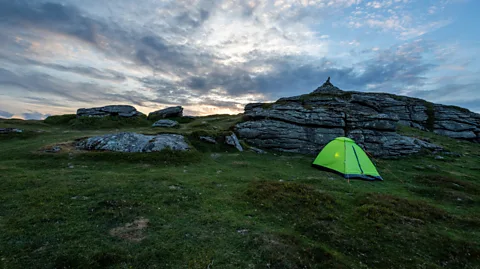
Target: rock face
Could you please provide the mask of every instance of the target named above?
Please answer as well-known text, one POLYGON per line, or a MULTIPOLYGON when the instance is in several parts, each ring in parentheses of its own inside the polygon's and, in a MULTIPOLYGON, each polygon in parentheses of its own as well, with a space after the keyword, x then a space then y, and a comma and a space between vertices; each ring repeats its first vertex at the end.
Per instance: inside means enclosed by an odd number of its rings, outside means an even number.
POLYGON ((177 121, 169 120, 158 120, 151 126, 154 127, 164 127, 168 128, 175 127, 179 125, 177 121))
POLYGON ((101 117, 112 116, 129 117, 133 117, 138 116, 143 114, 137 111, 135 107, 127 105, 108 105, 110 106, 91 108, 81 108, 77 110, 77 117, 84 117, 82 116, 91 117, 101 117))
POLYGON ((183 115, 183 107, 179 106, 175 106, 177 107, 170 107, 160 110, 149 113, 148 118, 149 119, 162 119, 172 117, 182 117, 183 115))
POLYGON ((93 137, 80 141, 77 145, 78 149, 91 150, 98 150, 122 152, 151 152, 160 151, 168 148, 172 150, 185 151, 190 148, 182 135, 172 134, 146 135, 134 133, 125 133, 111 134, 101 136, 93 137))
POLYGON ((245 107, 245 121, 236 125, 236 131, 239 137, 254 145, 264 148, 294 153, 315 154, 327 143, 336 137, 345 136, 352 138, 372 154, 378 156, 398 156, 416 153, 423 149, 435 151, 441 148, 437 146, 417 139, 399 135, 396 131, 398 125, 404 125, 445 135, 450 137, 480 142, 480 115, 461 108, 428 103, 424 100, 382 93, 345 92, 334 86, 329 81, 310 94, 299 96, 283 98, 272 104, 252 103, 245 107))
POLYGON ((243 150, 243 148, 234 132, 230 135, 225 137, 225 143, 232 146, 236 147, 238 150, 242 152, 243 150))

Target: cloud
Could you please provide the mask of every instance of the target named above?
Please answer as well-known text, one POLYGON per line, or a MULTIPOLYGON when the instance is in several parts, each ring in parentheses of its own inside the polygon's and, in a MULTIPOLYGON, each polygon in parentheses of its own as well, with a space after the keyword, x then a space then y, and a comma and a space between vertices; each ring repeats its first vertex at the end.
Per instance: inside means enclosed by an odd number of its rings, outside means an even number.
POLYGON ((13 26, 18 25, 24 25, 34 27, 38 27, 49 30, 53 30, 62 33, 73 36, 90 43, 96 43, 95 27, 102 27, 96 22, 85 16, 75 7, 50 2, 40 3, 33 1, 20 1, 0 1, 0 13, 3 23, 8 23, 13 26))
POLYGON ((34 111, 30 111, 28 112, 22 113, 22 117, 26 120, 42 120, 51 115, 47 114, 43 114, 39 112, 34 111))
POLYGON ((47 99, 38 97, 39 94, 53 98, 44 102, 47 104, 59 104, 61 101, 59 99, 70 102, 89 103, 95 103, 100 101, 105 102, 134 102, 138 104, 149 99, 136 92, 117 93, 107 88, 102 87, 96 84, 83 82, 73 82, 64 80, 42 73, 37 72, 15 73, 0 67, 0 85, 13 87, 23 92, 23 97, 35 101, 41 101, 47 99))
MULTIPOLYGON (((52 0, 48 2, 38 0, 0 1, 0 59, 3 64, 0 70, 0 92, 29 104, 72 107, 119 102, 153 109, 166 105, 199 105, 198 111, 207 111, 199 106, 222 108, 230 107, 237 112, 245 102, 267 100, 309 92, 318 87, 329 75, 335 84, 346 90, 385 91, 395 93, 412 92, 412 89, 432 89, 441 66, 461 66, 454 62, 446 62, 453 54, 440 51, 446 44, 416 38, 448 24, 450 20, 427 19, 428 7, 408 6, 405 1, 367 1, 351 0, 329 1, 256 1, 210 0, 146 1, 139 5, 120 0, 111 3, 94 1, 52 0), (329 29, 330 24, 342 27, 329 29)), ((439 15, 446 4, 443 0, 434 11, 439 15)))
POLYGON ((396 90, 395 87, 416 86, 423 86, 426 79, 424 75, 428 72, 436 67, 437 65, 428 61, 424 55, 434 47, 432 43, 422 40, 417 40, 412 42, 407 43, 387 49, 376 51, 374 57, 357 65, 364 70, 352 81, 354 85, 360 86, 365 84, 370 90, 374 89, 376 90, 389 91, 396 90))
POLYGON ((406 40, 419 37, 425 34, 436 30, 452 23, 452 19, 434 19, 431 16, 428 21, 426 16, 430 16, 435 13, 440 9, 445 9, 449 3, 448 0, 439 1, 436 6, 411 8, 420 4, 407 1, 382 0, 384 1, 370 1, 361 7, 357 7, 356 11, 351 13, 345 24, 352 28, 360 28, 365 27, 380 31, 384 33, 391 34, 396 38, 402 40, 406 40))
POLYGON ((203 78, 194 80, 196 86, 206 88, 210 85, 221 85, 231 94, 235 94, 235 88, 239 93, 250 91, 269 95, 277 97, 286 96, 312 90, 319 86, 329 75, 333 82, 344 89, 355 90, 383 91, 397 93, 402 89, 423 86, 426 80, 425 75, 436 67, 435 63, 429 61, 425 54, 434 49, 436 45, 423 40, 416 40, 387 48, 373 51, 373 56, 366 60, 358 62, 350 66, 340 66, 326 58, 312 62, 307 62, 300 59, 271 59, 263 61, 271 66, 269 72, 241 79, 244 74, 240 73, 229 73, 224 75, 212 74, 212 78, 203 78), (229 79, 216 81, 219 77, 225 77, 229 79))
POLYGON ((11 118, 14 114, 6 111, 0 110, 0 117, 3 118, 7 118, 7 119, 11 118))
POLYGON ((477 81, 473 83, 446 83, 446 84, 436 88, 435 90, 423 90, 425 91, 418 90, 410 92, 409 94, 416 97, 433 101, 434 102, 451 105, 456 105, 464 107, 468 107, 475 111, 480 112, 480 95, 472 95, 472 93, 478 92, 478 86, 480 83, 480 81, 477 81))
POLYGON ((125 80, 126 76, 120 72, 108 69, 99 70, 99 69, 89 66, 68 66, 60 64, 43 62, 27 58, 21 55, 6 55, 0 52, 0 60, 22 66, 35 66, 47 68, 52 69, 57 71, 74 73, 80 75, 91 78, 102 80, 113 81, 120 82, 125 80))

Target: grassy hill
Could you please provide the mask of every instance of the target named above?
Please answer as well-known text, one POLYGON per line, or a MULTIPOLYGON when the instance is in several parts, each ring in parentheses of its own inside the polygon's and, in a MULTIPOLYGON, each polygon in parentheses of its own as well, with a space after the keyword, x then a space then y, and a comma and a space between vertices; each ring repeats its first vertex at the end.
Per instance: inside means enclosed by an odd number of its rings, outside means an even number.
POLYGON ((24 133, 0 136, 0 268, 480 268, 480 145, 456 140, 406 128, 401 133, 431 140, 454 153, 444 153, 439 161, 432 156, 415 156, 394 160, 374 160, 385 182, 348 181, 335 174, 324 172, 310 167, 313 157, 278 153, 258 154, 251 152, 240 153, 221 145, 211 146, 195 138, 201 134, 226 132, 241 116, 214 115, 186 121, 177 129, 153 129, 145 118, 135 122, 124 122, 118 119, 78 120, 68 116, 44 121, 0 120, 0 127, 13 127, 24 129, 24 133), (75 139, 120 131, 134 131, 142 133, 171 132, 185 134, 197 150, 182 154, 170 152, 146 154, 126 154, 77 151, 71 144, 75 139), (63 149, 57 153, 44 153, 55 144, 63 149))

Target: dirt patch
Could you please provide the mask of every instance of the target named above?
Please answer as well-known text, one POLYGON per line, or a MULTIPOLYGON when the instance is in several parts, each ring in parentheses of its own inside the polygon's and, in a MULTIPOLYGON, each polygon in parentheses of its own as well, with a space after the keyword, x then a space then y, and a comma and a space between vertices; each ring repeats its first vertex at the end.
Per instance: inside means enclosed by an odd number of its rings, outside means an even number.
POLYGON ((143 231, 148 227, 149 221, 149 220, 144 218, 140 218, 140 219, 133 221, 135 222, 124 224, 126 225, 122 227, 118 227, 110 230, 109 233, 112 236, 135 242, 139 242, 145 239, 147 237, 143 235, 143 231))

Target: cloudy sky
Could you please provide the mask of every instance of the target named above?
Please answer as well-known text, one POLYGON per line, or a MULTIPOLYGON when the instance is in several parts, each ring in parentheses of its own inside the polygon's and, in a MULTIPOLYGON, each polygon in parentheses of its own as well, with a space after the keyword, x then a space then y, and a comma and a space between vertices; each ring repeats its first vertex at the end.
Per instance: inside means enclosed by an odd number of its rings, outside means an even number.
POLYGON ((186 114, 195 115, 242 112, 245 103, 276 100, 281 97, 309 93, 331 76, 333 84, 345 90, 386 92, 423 98, 435 102, 463 106, 480 113, 480 37, 478 27, 480 23, 480 1, 468 0, 217 0, 0 0, 0 118, 18 117, 38 119, 50 114, 75 113, 77 108, 129 103, 145 113, 172 105, 184 105, 186 114))

